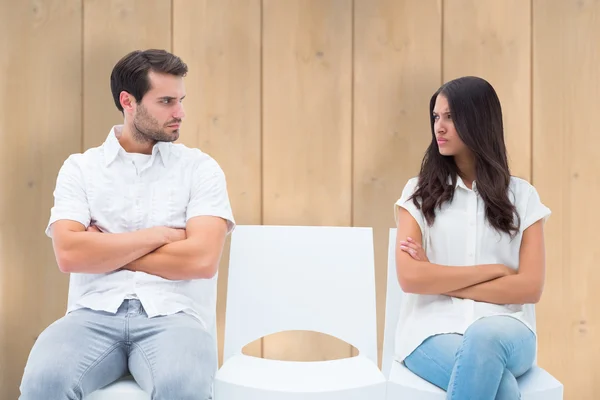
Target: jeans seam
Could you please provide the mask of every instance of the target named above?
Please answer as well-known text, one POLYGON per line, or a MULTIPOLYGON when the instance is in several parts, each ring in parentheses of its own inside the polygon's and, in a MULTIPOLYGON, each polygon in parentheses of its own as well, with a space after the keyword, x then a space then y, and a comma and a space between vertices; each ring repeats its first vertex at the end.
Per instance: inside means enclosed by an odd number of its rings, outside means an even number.
MULTIPOLYGON (((464 347, 462 343, 455 357, 455 361, 454 370, 455 370, 454 375, 454 381, 456 381, 459 373, 460 367, 460 363, 459 365, 458 360, 463 353, 464 347)), ((453 385, 451 394, 451 398, 452 400, 455 396, 456 389, 456 385, 453 385)))
POLYGON ((81 387, 81 383, 83 379, 86 375, 92 368, 96 366, 122 344, 124 344, 125 343, 120 341, 114 344, 102 354, 84 370, 74 387, 74 390, 81 389, 78 391, 82 392, 81 387))
MULTIPOLYGON (((530 339, 529 335, 526 335, 529 337, 524 337, 519 340, 513 347, 512 345, 511 351, 509 357, 513 357, 514 353, 519 353, 519 351, 515 351, 516 346, 522 347, 525 342, 530 339)), ((534 360, 532 360, 532 365, 529 366, 527 370, 528 370, 533 366, 533 362, 535 359, 535 351, 536 353, 535 347, 537 344, 536 338, 534 333, 530 330, 529 331, 530 335, 533 336, 534 354, 534 360)), ((504 368, 507 368, 506 364, 504 368)), ((519 378, 516 376, 515 374, 515 378, 519 378)))
POLYGON ((144 351, 138 343, 132 343, 131 345, 140 351, 142 356, 146 362, 149 368, 152 382, 152 390, 151 397, 153 400, 156 393, 155 376, 155 372, 153 367, 150 361, 144 351))

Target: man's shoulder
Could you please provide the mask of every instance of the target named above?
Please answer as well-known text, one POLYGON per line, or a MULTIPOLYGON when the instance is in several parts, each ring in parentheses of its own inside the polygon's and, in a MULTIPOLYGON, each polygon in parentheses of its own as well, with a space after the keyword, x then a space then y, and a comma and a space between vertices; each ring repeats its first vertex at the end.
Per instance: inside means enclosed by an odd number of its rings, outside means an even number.
POLYGON ((91 148, 83 152, 75 153, 70 154, 65 160, 63 164, 70 166, 82 167, 86 165, 91 163, 92 165, 96 164, 96 160, 102 155, 100 147, 94 147, 96 148, 91 148))
POLYGON ((190 147, 180 143, 178 144, 173 144, 172 153, 188 167, 191 167, 196 170, 200 170, 206 172, 223 172, 218 162, 209 154, 198 148, 190 147))

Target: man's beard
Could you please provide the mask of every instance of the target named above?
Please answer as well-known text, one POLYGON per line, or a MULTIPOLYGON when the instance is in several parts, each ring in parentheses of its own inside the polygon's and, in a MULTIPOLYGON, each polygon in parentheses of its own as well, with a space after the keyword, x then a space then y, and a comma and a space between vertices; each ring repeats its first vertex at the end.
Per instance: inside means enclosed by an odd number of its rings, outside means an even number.
POLYGON ((166 126, 171 124, 180 123, 182 120, 171 120, 161 128, 157 120, 150 115, 149 114, 144 106, 140 104, 137 109, 137 112, 133 121, 133 135, 135 140, 140 143, 155 142, 173 142, 179 138, 179 129, 176 129, 169 133, 165 131, 166 126))

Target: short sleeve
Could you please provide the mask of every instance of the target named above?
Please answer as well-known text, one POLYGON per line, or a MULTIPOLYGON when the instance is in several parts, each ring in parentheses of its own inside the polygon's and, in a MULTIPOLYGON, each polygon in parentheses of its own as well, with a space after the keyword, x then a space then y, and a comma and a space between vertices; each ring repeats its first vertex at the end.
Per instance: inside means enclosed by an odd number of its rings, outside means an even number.
POLYGON ((535 187, 531 186, 529 192, 527 199, 524 216, 522 223, 522 231, 523 231, 533 224, 541 219, 545 223, 550 215, 552 211, 542 203, 538 193, 535 187))
POLYGON ((51 225, 58 220, 72 220, 80 223, 86 227, 89 226, 91 216, 84 183, 83 174, 76 160, 76 156, 72 154, 63 164, 59 171, 54 192, 54 204, 51 209, 49 221, 45 232, 48 237, 52 237, 51 230, 51 225))
POLYGON ((417 188, 418 178, 415 177, 410 179, 405 186, 402 192, 400 199, 395 203, 394 208, 394 217, 397 222, 398 208, 401 207, 407 210, 411 214, 418 224, 421 230, 421 233, 424 234, 426 225, 425 220, 421 211, 415 205, 412 199, 409 199, 411 195, 415 192, 416 188, 417 188))
POLYGON ((209 161, 201 163, 199 167, 194 171, 193 178, 190 201, 187 208, 186 221, 197 216, 213 216, 222 218, 226 220, 228 227, 228 234, 234 229, 235 223, 228 195, 226 179, 224 173, 218 164, 214 160, 210 159, 209 161))

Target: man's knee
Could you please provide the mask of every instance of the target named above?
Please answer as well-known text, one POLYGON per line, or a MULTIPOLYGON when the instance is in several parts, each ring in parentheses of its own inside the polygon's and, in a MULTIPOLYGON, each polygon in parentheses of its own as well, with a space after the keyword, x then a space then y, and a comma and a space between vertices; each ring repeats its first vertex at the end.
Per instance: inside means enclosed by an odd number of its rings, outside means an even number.
POLYGON ((20 400, 33 400, 62 399, 77 400, 82 398, 80 391, 76 389, 76 382, 73 381, 73 374, 61 368, 57 368, 51 363, 28 363, 25 369, 20 388, 21 394, 20 400))
POLYGON ((198 400, 206 400, 212 398, 212 389, 214 374, 206 374, 192 369, 180 374, 175 374, 167 370, 165 374, 158 372, 154 382, 154 392, 152 398, 158 400, 163 399, 198 400))

